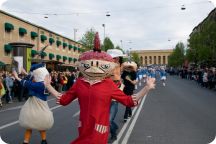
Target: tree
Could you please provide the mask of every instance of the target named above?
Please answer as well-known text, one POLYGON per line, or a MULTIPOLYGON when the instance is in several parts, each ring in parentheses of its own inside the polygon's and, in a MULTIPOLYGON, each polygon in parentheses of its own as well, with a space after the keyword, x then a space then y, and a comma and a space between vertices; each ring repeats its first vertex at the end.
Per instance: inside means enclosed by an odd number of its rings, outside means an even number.
POLYGON ((79 39, 79 42, 86 46, 86 51, 91 50, 93 49, 94 43, 94 39, 96 32, 92 27, 90 30, 86 31, 86 32, 81 39, 80 41, 79 39))
POLYGON ((113 49, 114 48, 114 44, 112 42, 109 37, 106 37, 104 40, 102 48, 102 50, 107 51, 109 49, 113 49))
POLYGON ((215 40, 216 34, 216 27, 215 14, 214 17, 209 17, 200 24, 199 25, 192 33, 190 36, 190 39, 188 40, 189 46, 186 56, 190 62, 194 62, 195 64, 197 63, 202 65, 203 64, 210 66, 214 66, 216 61, 216 38, 215 40))
POLYGON ((136 63, 137 63, 138 66, 140 66, 141 62, 140 58, 138 54, 139 53, 133 53, 131 54, 132 56, 132 60, 136 63))
POLYGON ((115 48, 115 49, 119 49, 120 50, 124 53, 124 51, 121 47, 117 45, 115 48))
POLYGON ((181 42, 177 43, 177 44, 173 52, 169 57, 168 64, 170 66, 177 67, 181 67, 183 65, 185 58, 184 51, 185 47, 183 43, 181 42))

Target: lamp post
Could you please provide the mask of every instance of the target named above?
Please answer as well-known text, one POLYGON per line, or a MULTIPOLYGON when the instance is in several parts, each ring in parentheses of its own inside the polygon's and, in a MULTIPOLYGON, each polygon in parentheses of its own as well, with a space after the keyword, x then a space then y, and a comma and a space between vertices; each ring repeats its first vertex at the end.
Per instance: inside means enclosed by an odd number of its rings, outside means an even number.
POLYGON ((121 49, 123 49, 123 42, 124 41, 120 40, 121 45, 121 49))
POLYGON ((74 28, 74 41, 76 41, 76 33, 78 30, 79 29, 74 28))
POLYGON ((130 63, 132 61, 131 58, 131 50, 132 48, 130 46, 129 50, 130 48, 129 53, 130 55, 129 58, 130 63))
POLYGON ((102 24, 102 26, 104 29, 104 41, 105 39, 105 24, 102 24))
MULTIPOLYGON (((129 46, 129 61, 131 61, 131 49, 132 49, 130 44, 129 46)), ((130 40, 129 39, 128 43, 131 44, 133 42, 130 40)))

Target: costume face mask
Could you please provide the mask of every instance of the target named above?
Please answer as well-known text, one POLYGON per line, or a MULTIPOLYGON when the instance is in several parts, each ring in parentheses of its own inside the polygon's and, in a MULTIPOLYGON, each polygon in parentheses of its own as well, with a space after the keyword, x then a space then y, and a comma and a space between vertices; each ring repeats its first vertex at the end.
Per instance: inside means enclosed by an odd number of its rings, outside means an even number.
POLYGON ((35 82, 39 82, 44 81, 46 75, 50 74, 49 73, 44 64, 34 64, 34 66, 33 64, 30 70, 30 71, 32 74, 35 82))
POLYGON ((79 68, 82 73, 84 77, 90 80, 99 80, 109 76, 110 75, 112 71, 115 66, 115 63, 113 62, 111 62, 103 60, 97 60, 94 59, 90 60, 86 60, 80 61, 80 63, 79 68))
POLYGON ((92 51, 88 51, 80 55, 79 62, 78 66, 80 71, 86 79, 91 80, 101 80, 109 76, 116 65, 113 60, 111 56, 105 52, 101 51, 100 48, 99 37, 97 32, 95 36, 94 46, 94 50, 92 51))
POLYGON ((136 71, 137 69, 137 64, 134 62, 124 62, 122 65, 122 69, 129 72, 136 71))

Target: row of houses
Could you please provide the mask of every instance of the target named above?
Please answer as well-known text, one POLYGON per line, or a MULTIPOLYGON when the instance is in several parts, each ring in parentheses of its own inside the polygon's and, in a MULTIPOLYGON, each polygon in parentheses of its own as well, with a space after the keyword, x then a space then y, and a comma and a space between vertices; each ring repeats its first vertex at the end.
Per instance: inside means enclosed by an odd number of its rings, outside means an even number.
MULTIPOLYGON (((80 54, 84 49, 83 45, 69 38, 62 35, 49 30, 43 27, 39 26, 27 21, 10 14, 4 11, 0 10, 0 56, 1 54, 0 61, 0 68, 4 67, 4 69, 10 69, 15 55, 16 57, 20 50, 19 50, 15 50, 14 46, 10 43, 15 43, 30 44, 33 46, 32 48, 27 46, 26 50, 21 54, 27 62, 23 62, 29 65, 33 63, 42 62, 47 63, 48 67, 54 69, 58 67, 73 67, 78 58, 80 54)), ((19 47, 18 47, 18 49, 23 49, 19 47)), ((29 66, 26 67, 29 69, 29 66)))

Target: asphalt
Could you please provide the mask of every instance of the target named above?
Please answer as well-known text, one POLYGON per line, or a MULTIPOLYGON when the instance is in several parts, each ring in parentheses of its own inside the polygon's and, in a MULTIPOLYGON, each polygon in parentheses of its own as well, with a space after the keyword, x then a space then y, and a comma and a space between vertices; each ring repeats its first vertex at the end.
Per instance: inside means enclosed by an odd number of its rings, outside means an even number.
MULTIPOLYGON (((175 76, 169 76, 165 87, 163 87, 161 82, 157 82, 156 89, 150 92, 147 96, 136 121, 126 144, 208 144, 213 140, 216 134, 216 91, 203 88, 198 85, 193 81, 183 80, 175 76)), ((54 98, 50 96, 49 99, 49 105, 53 110, 55 122, 54 126, 47 132, 47 137, 49 144, 67 144, 69 143, 78 136, 78 132, 77 128, 79 116, 79 106, 77 101, 72 102, 71 104, 65 107, 58 107, 54 98)), ((15 101, 11 104, 5 104, 3 108, 0 109, 0 135, 4 141, 10 144, 21 144, 23 139, 24 129, 20 127, 18 123, 10 125, 8 125, 18 120, 19 113, 20 109, 24 102, 19 102, 15 101), (1 126, 7 126, 4 128, 1 126)), ((125 107, 119 104, 119 110, 115 121, 119 124, 118 134, 119 144, 125 139, 125 135, 130 131, 130 126, 135 118, 137 112, 134 112, 134 115, 121 136, 120 135, 122 128, 126 125, 123 121, 123 116, 125 107)), ((38 132, 34 131, 31 140, 31 144, 38 144, 40 141, 40 137, 38 132)))

